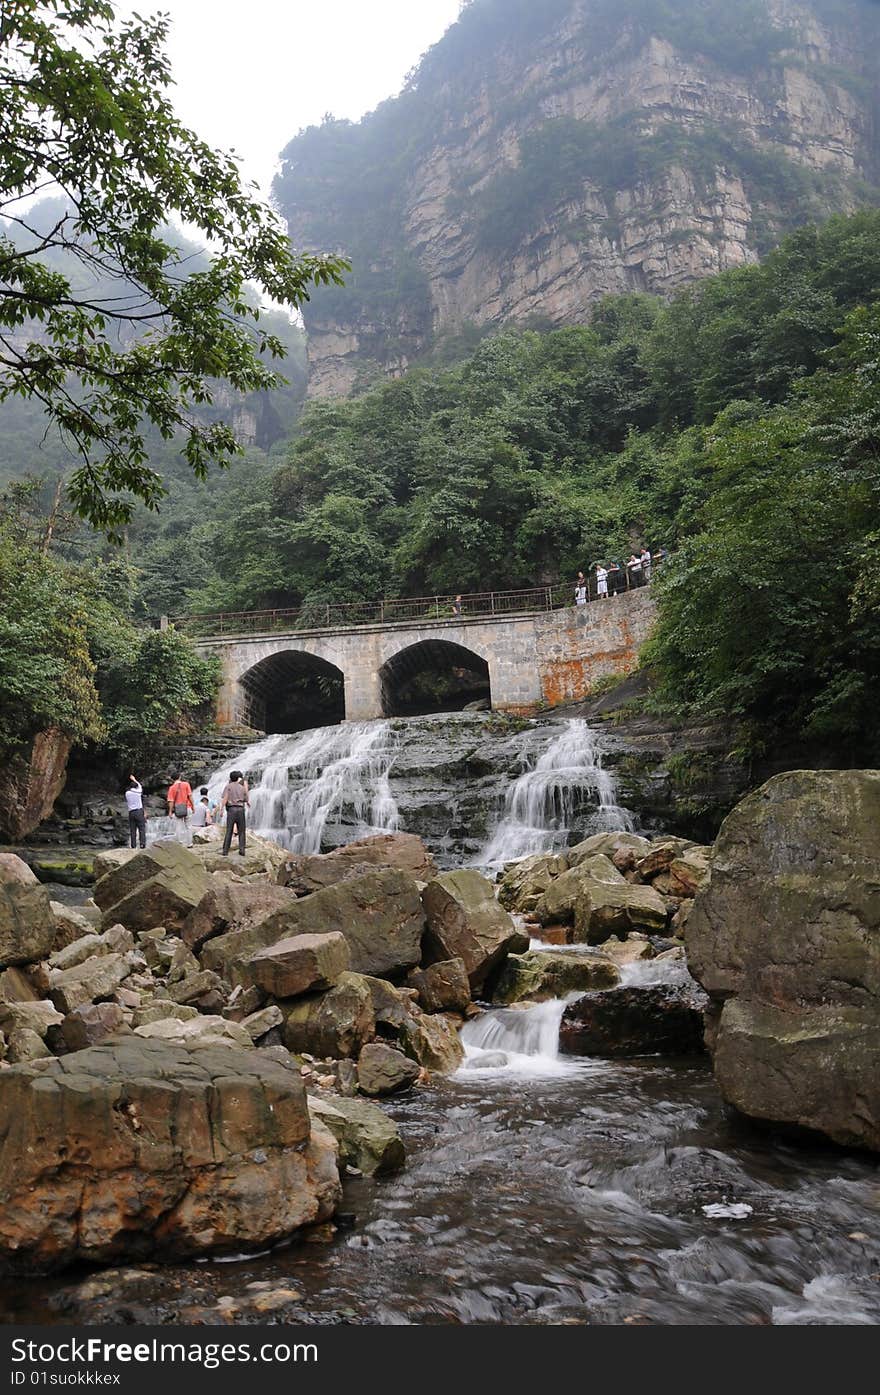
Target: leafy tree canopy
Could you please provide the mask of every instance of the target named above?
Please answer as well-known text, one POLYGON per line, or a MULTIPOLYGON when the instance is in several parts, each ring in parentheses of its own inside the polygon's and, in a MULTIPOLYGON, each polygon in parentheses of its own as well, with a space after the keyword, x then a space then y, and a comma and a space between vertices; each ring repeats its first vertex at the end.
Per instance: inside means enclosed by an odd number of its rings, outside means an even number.
POLYGON ((313 283, 339 283, 346 264, 333 255, 293 255, 280 220, 243 187, 234 158, 213 151, 176 118, 168 96, 171 79, 165 47, 168 17, 117 19, 108 0, 9 0, 0 11, 0 358, 0 402, 12 395, 39 402, 79 456, 67 488, 78 513, 113 536, 132 519, 135 499, 155 508, 164 488, 149 459, 147 432, 182 440, 185 459, 199 478, 213 461, 226 462, 238 449, 230 425, 204 416, 218 378, 243 394, 270 386, 276 381, 267 361, 284 353, 281 338, 266 328, 249 286, 292 308, 303 304, 313 283), (194 269, 166 232, 172 216, 207 239, 212 258, 194 269), (29 221, 27 201, 45 189, 65 196, 53 226, 39 231, 29 221))

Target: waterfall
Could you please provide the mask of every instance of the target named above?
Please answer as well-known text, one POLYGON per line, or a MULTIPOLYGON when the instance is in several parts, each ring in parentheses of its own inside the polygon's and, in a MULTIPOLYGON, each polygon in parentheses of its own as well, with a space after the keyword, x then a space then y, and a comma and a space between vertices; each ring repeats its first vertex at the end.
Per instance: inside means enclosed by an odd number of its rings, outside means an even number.
POLYGON ((567 1003, 579 994, 572 994, 564 999, 554 999, 528 1006, 493 1009, 466 1023, 461 1032, 461 1040, 465 1050, 464 1070, 503 1070, 529 1075, 566 1074, 572 1072, 572 1063, 561 1058, 558 1051, 560 1023, 567 1003))
POLYGON ((297 853, 320 853, 327 833, 337 834, 328 840, 337 843, 399 828, 399 817, 388 776, 394 752, 392 731, 387 720, 325 727, 294 735, 273 735, 247 748, 213 775, 209 783, 209 798, 218 801, 232 770, 242 770, 250 782, 250 827, 297 853))
POLYGON ((500 822, 478 861, 485 868, 496 870, 505 864, 533 853, 558 850, 568 845, 570 832, 576 823, 582 837, 602 831, 631 830, 634 822, 631 813, 616 804, 615 784, 611 774, 602 767, 595 734, 582 718, 568 719, 560 733, 543 752, 532 769, 526 771, 508 788, 500 822), (579 815, 585 793, 593 798, 594 806, 585 818, 579 815))

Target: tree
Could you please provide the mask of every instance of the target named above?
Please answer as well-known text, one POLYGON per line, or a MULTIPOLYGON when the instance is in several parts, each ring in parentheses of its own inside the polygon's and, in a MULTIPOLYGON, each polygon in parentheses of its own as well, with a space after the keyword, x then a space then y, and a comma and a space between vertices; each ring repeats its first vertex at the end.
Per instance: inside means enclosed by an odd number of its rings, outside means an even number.
POLYGON ((168 17, 117 19, 109 0, 7 0, 0 10, 0 324, 0 402, 13 395, 38 401, 72 446, 79 461, 67 484, 76 511, 113 537, 130 521, 136 499, 155 509, 163 493, 162 478, 148 465, 147 434, 182 438, 184 456, 199 479, 213 462, 224 463, 239 449, 229 425, 198 414, 212 400, 213 382, 225 379, 239 393, 265 389, 277 382, 268 362, 285 352, 280 338, 263 327, 251 285, 288 308, 302 305, 312 284, 340 284, 348 263, 335 256, 293 253, 278 217, 243 187, 234 157, 213 151, 176 118, 168 94, 171 78, 165 47, 168 17), (172 215, 208 240, 211 260, 193 270, 164 230, 172 215), (64 195, 65 204, 49 231, 33 228, 24 201, 47 189, 64 195))

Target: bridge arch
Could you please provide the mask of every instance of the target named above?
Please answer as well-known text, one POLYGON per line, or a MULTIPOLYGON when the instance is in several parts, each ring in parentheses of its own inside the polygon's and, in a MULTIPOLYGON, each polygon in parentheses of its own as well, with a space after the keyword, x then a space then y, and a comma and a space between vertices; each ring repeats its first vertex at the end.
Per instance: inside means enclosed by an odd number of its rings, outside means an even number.
POLYGON ((385 660, 378 672, 381 709, 384 716, 419 715, 430 712, 459 710, 472 701, 482 701, 490 708, 492 700, 489 662, 474 649, 450 639, 433 636, 401 644, 385 660))
POLYGON ((239 709, 246 725, 268 733, 293 732, 319 726, 337 724, 345 719, 344 678, 341 668, 327 659, 303 649, 279 647, 243 670, 237 677, 240 694, 239 709))

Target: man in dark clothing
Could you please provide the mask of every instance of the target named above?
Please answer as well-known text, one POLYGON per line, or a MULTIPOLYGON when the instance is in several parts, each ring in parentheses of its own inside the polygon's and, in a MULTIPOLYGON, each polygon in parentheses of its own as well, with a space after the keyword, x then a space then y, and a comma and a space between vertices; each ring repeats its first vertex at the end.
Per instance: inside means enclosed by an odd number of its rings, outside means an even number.
POLYGON ((146 847, 146 820, 142 801, 143 791, 142 786, 132 773, 129 778, 129 785, 125 795, 129 818, 130 846, 133 850, 139 842, 141 850, 146 847))
POLYGON ((228 855, 234 830, 238 832, 239 854, 244 857, 246 849, 246 819, 245 810, 249 805, 249 795, 247 783, 241 771, 233 771, 221 797, 220 809, 226 811, 226 825, 222 855, 228 855))

